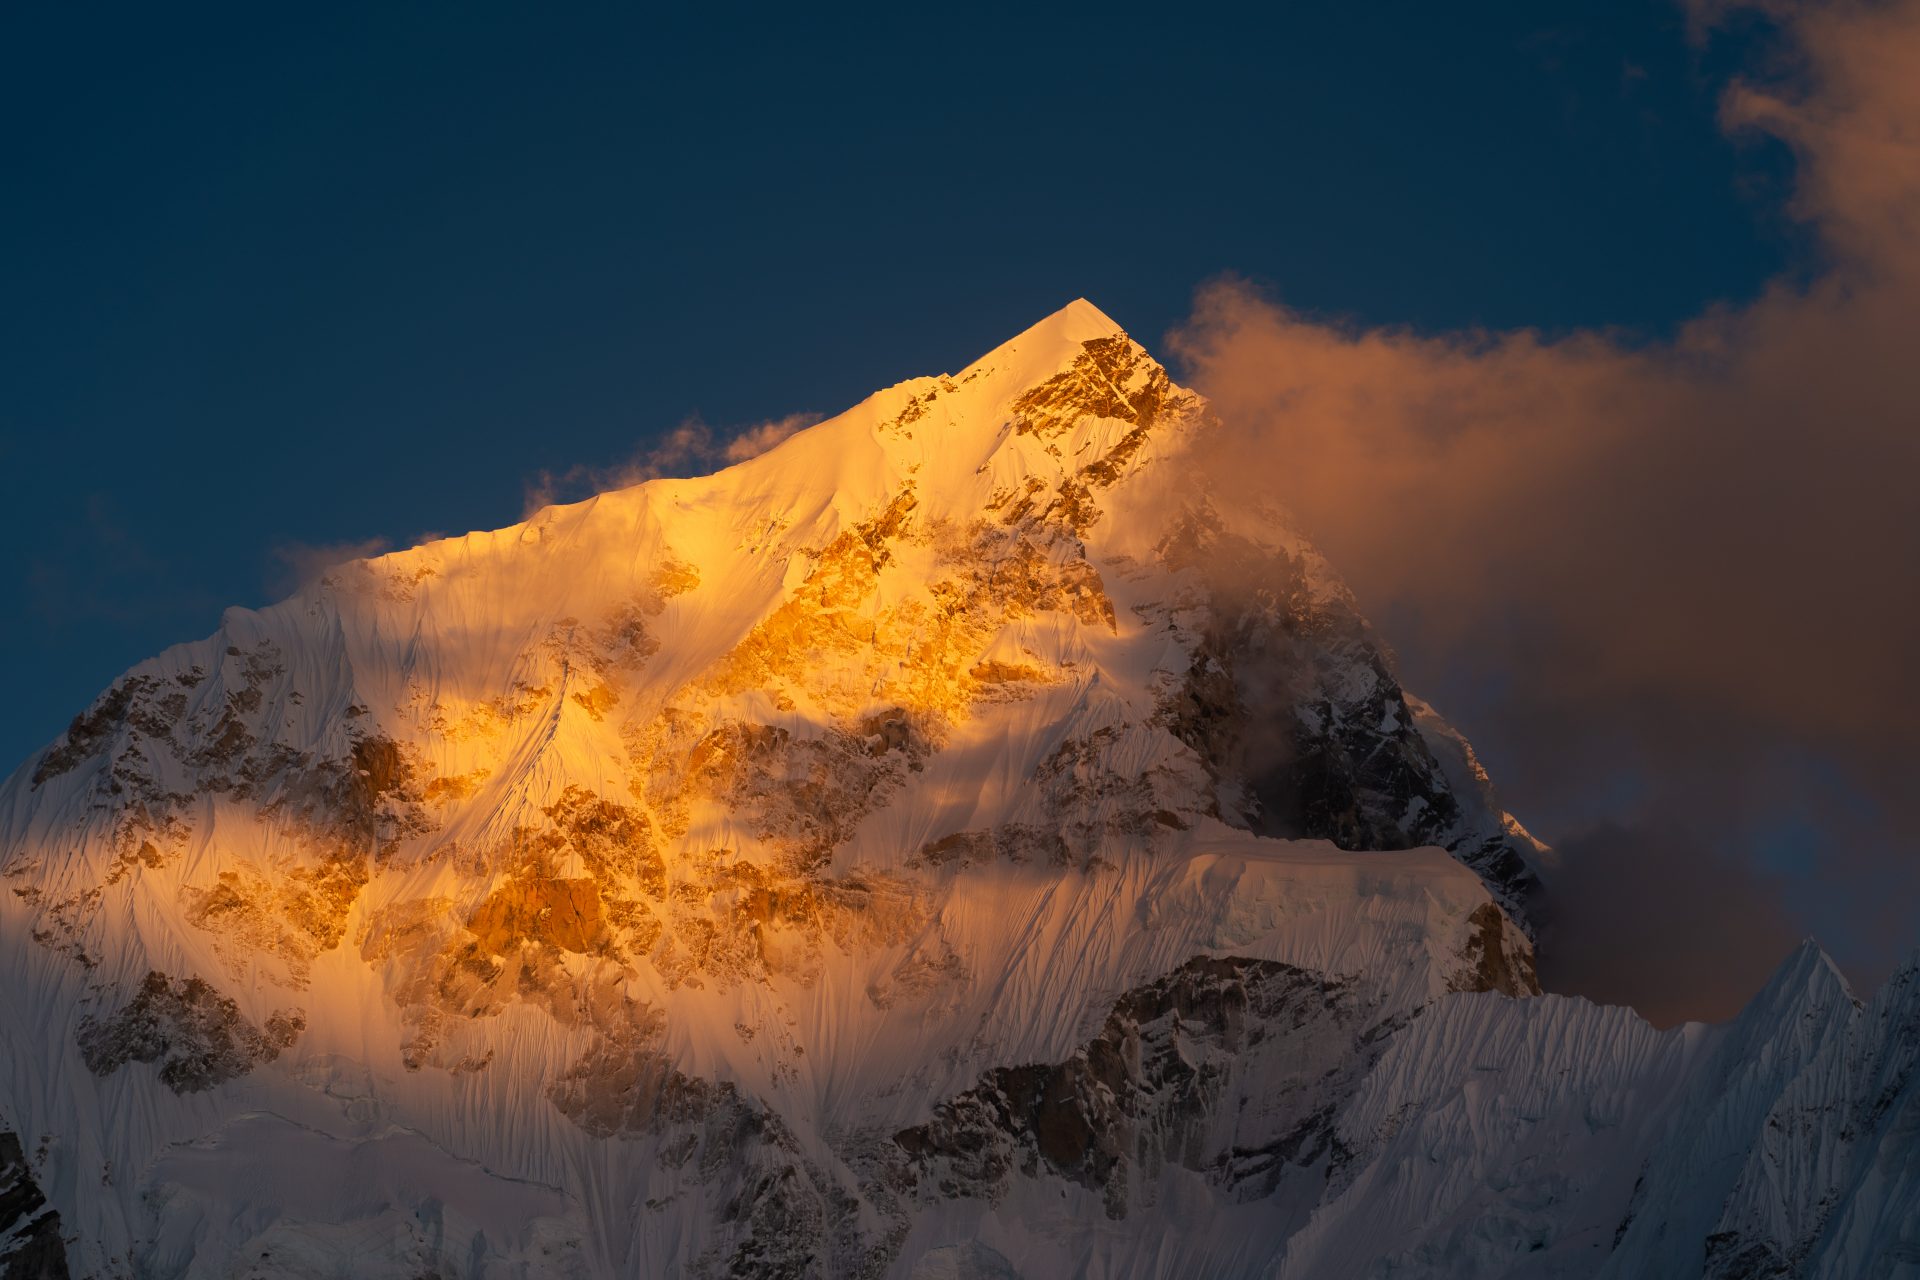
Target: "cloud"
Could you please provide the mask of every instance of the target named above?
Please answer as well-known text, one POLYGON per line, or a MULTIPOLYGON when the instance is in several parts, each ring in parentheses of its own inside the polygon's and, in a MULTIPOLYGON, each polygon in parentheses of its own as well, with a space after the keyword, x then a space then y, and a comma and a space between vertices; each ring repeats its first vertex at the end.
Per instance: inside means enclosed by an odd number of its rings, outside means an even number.
POLYGON ((726 445, 723 451, 724 459, 730 464, 747 460, 771 449, 799 431, 820 420, 817 414, 790 414, 783 417, 763 422, 741 430, 726 445))
MULTIPOLYGON (((1814 230, 1823 258, 1811 280, 1778 280, 1750 305, 1710 307, 1664 343, 1588 331, 1552 340, 1532 332, 1424 334, 1316 322, 1229 280, 1204 289, 1174 348, 1231 429, 1215 433, 1204 460, 1227 494, 1276 496, 1288 504, 1395 637, 1415 683, 1458 692, 1517 804, 1560 815, 1567 844, 1562 903, 1577 901, 1610 873, 1668 918, 1695 922, 1607 950, 1602 930, 1568 944, 1559 973, 1564 986, 1630 999, 1638 966, 1654 965, 1686 988, 1664 1007, 1720 1015, 1756 978, 1749 947, 1695 945, 1721 927, 1767 948, 1790 936, 1782 895, 1793 893, 1796 923, 1836 902, 1847 929, 1824 940, 1869 972, 1917 941, 1910 912, 1888 908, 1920 893, 1920 841, 1899 823, 1920 732, 1920 522, 1910 515, 1920 463, 1920 363, 1911 354, 1920 312, 1920 77, 1920 2, 1768 7, 1798 57, 1780 80, 1736 83, 1723 98, 1723 123, 1783 138, 1798 159, 1793 212, 1814 230), (1826 839, 1802 880, 1733 856, 1787 822, 1813 823, 1826 839), (1622 805, 1620 775, 1637 780, 1622 805)), ((1706 32, 1727 7, 1699 6, 1693 17, 1706 32)), ((1563 909, 1561 928, 1579 933, 1588 920, 1563 909)))
POLYGON ((765 452, 799 431, 821 420, 819 414, 795 413, 718 433, 698 417, 691 417, 643 447, 625 462, 611 466, 576 465, 563 472, 540 471, 525 487, 523 517, 556 502, 569 501, 670 476, 687 476, 741 462, 765 452))
POLYGON ((1776 886, 1685 827, 1657 821, 1625 826, 1607 821, 1565 842, 1558 850, 1565 862, 1551 906, 1567 904, 1549 918, 1548 940, 1540 953, 1542 982, 1549 988, 1631 1005, 1656 1024, 1665 1026, 1691 1017, 1727 1015, 1741 1007, 1784 959, 1800 936, 1776 886))
POLYGON ((387 538, 376 536, 362 540, 315 544, 287 541, 273 546, 269 553, 272 564, 266 580, 269 592, 275 599, 289 595, 317 581, 332 569, 351 561, 379 556, 392 548, 387 538))

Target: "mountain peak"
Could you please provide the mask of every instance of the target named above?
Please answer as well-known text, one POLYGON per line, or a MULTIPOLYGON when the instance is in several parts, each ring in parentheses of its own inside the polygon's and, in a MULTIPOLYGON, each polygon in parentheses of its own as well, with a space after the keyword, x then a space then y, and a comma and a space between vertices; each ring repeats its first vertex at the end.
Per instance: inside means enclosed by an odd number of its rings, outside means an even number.
POLYGON ((1106 337, 1127 336, 1123 328, 1097 306, 1084 297, 1078 297, 1018 334, 1005 345, 1055 336, 1074 343, 1106 337))
POLYGON ((1783 1012, 1824 1010, 1830 1013, 1857 1005, 1858 1001, 1845 975, 1816 939, 1809 935, 1778 965, 1766 983, 1739 1015, 1738 1022, 1764 1028, 1781 1020, 1783 1012))
POLYGON ((991 369, 1015 375, 1015 380, 1026 379, 1029 385, 1070 365, 1090 341, 1117 338, 1127 340, 1130 336, 1110 317, 1085 298, 1077 298, 988 352, 962 371, 963 378, 968 373, 991 369))
MULTIPOLYGON (((1254 507, 1217 512, 1181 480, 1205 408, 1093 304, 1078 299, 954 375, 900 382, 735 468, 622 488, 512 526, 344 566, 281 605, 226 613, 217 636, 172 649, 122 677, 0 793, 0 1028, 45 1053, 0 1053, 0 1124, 35 1160, 84 1275, 131 1256, 153 1274, 272 1254, 275 1268, 365 1274, 361 1240, 415 1231, 421 1204, 446 1205, 450 1245, 415 1249, 445 1273, 907 1275, 918 1228, 1006 1198, 1003 1177, 1063 1179, 1074 1222, 1086 1205, 1149 1230, 1159 1173, 1104 1098, 1138 1099, 1151 1150, 1191 1152, 1168 1185, 1226 1206, 1253 1181, 1210 1182, 1236 1151, 1289 1151, 1335 1096, 1371 1064, 1373 1017, 1400 1019, 1455 990, 1534 994, 1529 943, 1480 869, 1519 861, 1491 815, 1458 800, 1473 781, 1436 757, 1346 595, 1279 522, 1254 507), (331 1191, 370 1161, 416 1171, 375 1219, 331 1191), (1307 1111, 1239 1103, 1291 1094, 1302 1017, 1316 1029, 1307 1111), (1027 1094, 1037 1080, 1046 1138, 981 1100, 1027 1094), (582 1260, 570 1271, 520 1261, 551 1242, 582 1260), (1126 1079, 1086 1078, 1075 1062, 1123 1060, 1126 1079), (140 1124, 100 1112, 125 1089, 140 1124), (594 1205, 643 1203, 646 1215, 598 1214, 594 1205)), ((1326 1181, 1312 1150, 1271 1165, 1284 1204, 1326 1181)))
POLYGON ((1034 329, 1058 325, 1087 331, 1078 333, 1078 340, 1104 336, 1125 336, 1124 330, 1118 323, 1085 297, 1077 297, 1038 324, 1034 329))

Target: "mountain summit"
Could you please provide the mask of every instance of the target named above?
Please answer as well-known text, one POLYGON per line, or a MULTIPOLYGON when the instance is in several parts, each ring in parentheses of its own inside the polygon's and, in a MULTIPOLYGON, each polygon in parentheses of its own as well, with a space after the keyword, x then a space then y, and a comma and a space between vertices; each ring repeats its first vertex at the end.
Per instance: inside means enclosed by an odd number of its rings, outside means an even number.
POLYGON ((1466 741, 1402 687, 1348 591, 1280 510, 1217 507, 1187 460, 1211 413, 1096 307, 1080 299, 954 374, 906 381, 716 476, 646 482, 486 531, 343 565, 294 596, 130 670, 0 790, 0 1276, 855 1276, 1590 1275, 1631 1252, 1653 1274, 1675 1257, 1853 1258, 1912 1189, 1832 1196, 1826 1183, 1880 1151, 1857 1125, 1791 1191, 1824 1208, 1779 1211, 1756 1144, 1776 1106, 1810 1118, 1894 1050, 1910 996, 1869 1020, 1827 968, 1783 981, 1730 1028, 1658 1034, 1628 1012, 1538 995, 1528 914, 1544 852, 1499 806, 1466 741), (1679 1172, 1678 1201, 1649 1202, 1645 1180, 1679 1172))

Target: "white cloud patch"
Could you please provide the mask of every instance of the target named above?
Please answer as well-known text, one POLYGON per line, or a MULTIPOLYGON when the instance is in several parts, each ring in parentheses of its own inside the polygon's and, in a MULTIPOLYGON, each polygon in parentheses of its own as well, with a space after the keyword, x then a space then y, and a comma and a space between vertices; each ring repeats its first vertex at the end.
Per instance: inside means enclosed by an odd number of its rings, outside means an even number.
POLYGON ((756 457, 821 419, 821 414, 795 413, 739 427, 717 430, 696 416, 690 417, 656 439, 645 444, 624 462, 611 465, 576 465, 562 472, 541 471, 525 486, 523 517, 558 502, 576 501, 593 494, 628 487, 656 479, 696 475, 756 457))

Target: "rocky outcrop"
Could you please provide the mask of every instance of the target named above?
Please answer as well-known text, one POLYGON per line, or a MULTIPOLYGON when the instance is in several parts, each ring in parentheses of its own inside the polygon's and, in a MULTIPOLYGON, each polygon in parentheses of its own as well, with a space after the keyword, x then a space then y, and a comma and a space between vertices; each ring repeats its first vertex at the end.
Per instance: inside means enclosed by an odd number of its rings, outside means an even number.
POLYGON ((1459 957, 1465 963, 1450 983, 1453 990, 1471 992, 1496 992, 1513 996, 1528 996, 1542 994, 1532 950, 1509 931, 1506 918, 1497 905, 1487 903, 1474 909, 1467 920, 1471 931, 1459 957))
POLYGON ((321 856, 314 865, 271 870, 247 863, 219 872, 211 884, 183 884, 178 896, 186 921, 213 936, 214 949, 234 977, 242 977, 259 957, 271 954, 285 966, 284 986, 305 990, 314 958, 340 944, 348 915, 370 875, 370 860, 365 853, 336 852, 321 856))
MULTIPOLYGON (((548 1092, 555 1106, 596 1138, 645 1143, 662 1170, 681 1179, 683 1187, 704 1191, 715 1206, 712 1241, 689 1265, 689 1275, 712 1280, 824 1280, 879 1276, 904 1235, 905 1219, 885 1212, 866 1200, 845 1169, 831 1170, 809 1156, 775 1111, 730 1083, 696 1079, 676 1069, 646 1037, 606 1040, 567 1071, 548 1092)), ((654 1202, 647 1210, 664 1211, 668 1206, 654 1202)))
POLYGON ((85 1065, 96 1075, 106 1075, 131 1062, 157 1064, 159 1079, 178 1095, 203 1091, 245 1074, 264 1062, 271 1062, 295 1042, 306 1023, 300 1010, 279 1010, 258 1028, 241 1014, 236 1003, 196 976, 178 980, 156 971, 149 973, 131 1002, 104 1019, 82 1018, 76 1037, 85 1065))
MULTIPOLYGON (((571 786, 544 811, 545 823, 517 828, 503 843, 470 853, 463 880, 486 891, 463 913, 445 898, 400 900, 370 915, 360 935, 360 956, 391 973, 394 997, 415 1030, 403 1049, 407 1065, 462 1069, 485 1050, 460 1047, 485 1031, 480 1021, 517 1004, 538 1006, 563 1025, 589 1027, 619 1046, 646 1039, 659 1014, 619 991, 646 969, 668 988, 729 990, 743 983, 765 985, 777 977, 811 986, 830 953, 863 951, 906 939, 925 917, 923 894, 896 877, 798 872, 717 850, 665 861, 655 829, 644 810, 571 786)), ((885 749, 884 734, 877 733, 862 751, 885 749)))
POLYGON ((0 1280, 68 1280, 69 1272, 59 1213, 49 1207, 35 1179, 17 1134, 0 1130, 0 1280))
POLYGON ((1202 1175, 1231 1197, 1263 1198, 1290 1172, 1319 1170, 1336 1155, 1330 1129, 1342 1096, 1356 1084, 1392 1026, 1340 982, 1276 962, 1202 956, 1115 1001, 1098 1034, 1064 1062, 995 1068, 972 1089, 939 1105, 931 1119, 892 1137, 905 1159, 905 1180, 920 1197, 1001 1200, 1016 1177, 1060 1177, 1096 1192, 1113 1219, 1149 1206, 1160 1167, 1173 1164, 1202 1175))
POLYGON ((1508 910, 1525 925, 1539 884, 1513 836, 1499 824, 1476 819, 1425 736, 1384 650, 1344 589, 1329 584, 1308 550, 1259 545, 1228 531, 1205 503, 1191 507, 1158 547, 1164 565, 1204 583, 1204 598, 1183 608, 1150 611, 1185 645, 1191 660, 1166 686, 1158 721, 1197 753, 1214 779, 1220 817, 1265 835, 1323 838, 1351 850, 1442 846, 1480 874, 1508 910))

